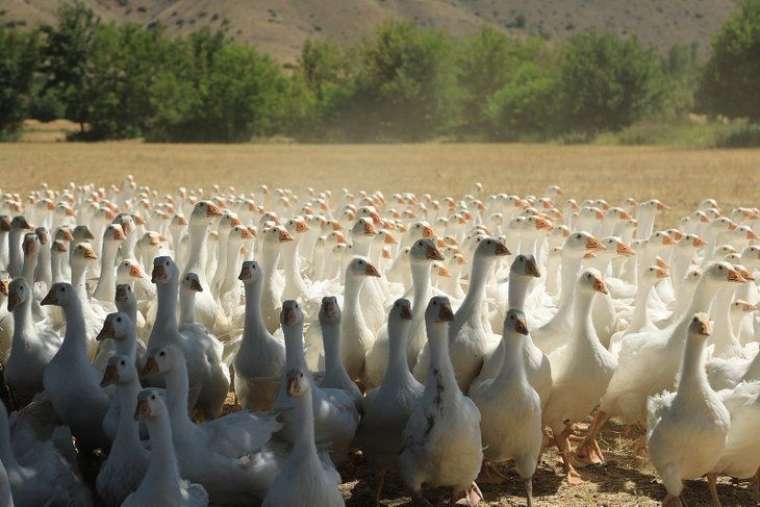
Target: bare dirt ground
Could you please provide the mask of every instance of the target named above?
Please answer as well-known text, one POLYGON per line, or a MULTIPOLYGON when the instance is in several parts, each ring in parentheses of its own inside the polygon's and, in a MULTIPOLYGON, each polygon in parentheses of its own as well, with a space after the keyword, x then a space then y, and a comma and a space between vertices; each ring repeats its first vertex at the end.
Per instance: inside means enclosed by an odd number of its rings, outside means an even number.
MULTIPOLYGON (((483 183, 487 192, 540 193, 550 184, 560 184, 572 198, 603 197, 613 204, 631 195, 639 199, 657 197, 672 206, 660 225, 672 225, 703 198, 714 197, 726 209, 740 205, 758 206, 760 175, 760 150, 694 150, 587 146, 442 144, 410 145, 338 145, 316 146, 292 145, 152 145, 133 142, 92 144, 33 142, 0 145, 0 188, 5 191, 23 192, 46 181, 54 189, 73 181, 105 185, 121 181, 128 174, 133 174, 139 183, 172 192, 177 186, 202 187, 233 185, 241 191, 253 190, 259 185, 324 188, 381 189, 388 194, 397 191, 429 192, 436 195, 458 195, 473 191, 476 180, 483 183)), ((626 436, 623 428, 613 427, 603 433, 601 444, 609 462, 604 466, 587 467, 579 470, 586 482, 580 486, 571 487, 562 479, 560 463, 555 452, 548 449, 536 474, 534 490, 537 506, 657 506, 665 492, 645 458, 632 457, 633 436, 626 436)), ((374 501, 374 477, 358 454, 341 472, 345 482, 343 489, 349 506, 373 505, 374 501)), ((488 505, 525 505, 521 483, 508 467, 501 469, 511 480, 481 485, 488 505)), ((749 484, 735 485, 725 478, 720 480, 719 493, 724 506, 754 506, 749 484)), ((398 478, 388 477, 381 504, 396 506, 410 503, 398 478)), ((685 497, 690 507, 710 505, 706 481, 700 480, 687 483, 685 497)), ((447 501, 446 491, 427 491, 427 496, 439 506, 447 501)), ((35 141, 50 141, 58 138, 41 128, 35 141)))

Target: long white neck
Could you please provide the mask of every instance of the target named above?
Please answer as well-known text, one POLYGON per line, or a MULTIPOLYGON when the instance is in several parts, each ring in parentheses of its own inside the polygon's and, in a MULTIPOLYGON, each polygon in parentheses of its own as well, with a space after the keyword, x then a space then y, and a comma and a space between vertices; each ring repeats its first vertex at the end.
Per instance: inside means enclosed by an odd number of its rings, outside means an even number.
POLYGON ((311 390, 294 399, 293 397, 293 404, 295 420, 301 424, 296 433, 292 450, 288 460, 288 467, 298 467, 306 462, 319 463, 315 440, 314 419, 312 396, 311 390))
POLYGON ((38 255, 36 251, 35 252, 28 254, 24 256, 22 272, 22 276, 26 281, 30 287, 34 287, 34 276, 38 262, 38 255))
POLYGON ((149 340, 149 348, 153 341, 160 340, 163 336, 175 336, 178 334, 177 327, 177 317, 176 313, 178 281, 169 281, 165 283, 157 284, 157 293, 158 305, 156 318, 149 340))
POLYGON ((306 288, 300 273, 300 265, 297 252, 298 242, 298 235, 295 240, 287 243, 283 246, 282 258, 285 281, 285 289, 284 298, 294 298, 304 295, 306 288))
POLYGON ((363 276, 354 276, 347 273, 346 277, 344 293, 344 317, 342 320, 344 329, 348 326, 355 326, 358 330, 367 326, 360 306, 360 293, 367 277, 363 276))
POLYGON ((686 312, 682 315, 680 320, 673 330, 669 340, 669 346, 682 346, 686 337, 688 327, 694 314, 709 311, 710 305, 716 293, 716 288, 704 278, 699 281, 695 291, 694 296, 690 305, 686 312))
POLYGON ((195 302, 196 294, 193 290, 183 287, 180 289, 180 313, 179 319, 180 325, 191 325, 195 323, 195 302))
POLYGON ((525 357, 524 350, 526 343, 526 336, 509 330, 505 328, 502 339, 503 359, 501 369, 494 383, 502 385, 515 382, 522 384, 527 384, 527 377, 525 369, 525 357))
POLYGON ((651 325, 651 321, 647 309, 648 300, 654 285, 650 282, 645 282, 640 279, 635 297, 634 310, 627 332, 635 332, 651 325))
POLYGON ((137 325, 137 306, 136 301, 132 297, 128 301, 122 302, 116 301, 115 305, 118 311, 127 315, 135 326, 137 325))
POLYGON ((141 446, 139 434, 139 426, 134 417, 135 410, 137 403, 137 396, 141 389, 140 384, 135 375, 129 382, 119 383, 116 389, 120 408, 117 433, 113 443, 113 447, 112 452, 119 448, 126 450, 138 448, 141 446))
POLYGON ((87 272, 86 264, 82 262, 71 262, 71 284, 75 291, 83 298, 87 296, 86 289, 86 270, 87 272))
POLYGON ((102 254, 102 262, 99 280, 93 296, 97 299, 104 302, 111 301, 115 292, 115 261, 117 252, 119 247, 119 243, 105 240, 103 243, 102 254))
POLYGON ((59 351, 69 353, 81 358, 87 358, 87 340, 84 316, 81 303, 78 297, 70 297, 67 304, 63 306, 63 310, 66 323, 66 328, 63 342, 59 351))
POLYGON ((523 311, 527 294, 532 277, 522 275, 514 273, 510 277, 508 288, 508 308, 523 311))
POLYGON ((559 308, 557 314, 563 315, 569 312, 572 305, 572 297, 583 259, 569 256, 562 257, 561 272, 561 282, 559 308))
POLYGON ((12 342, 12 350, 24 350, 34 335, 34 330, 32 314, 32 302, 30 294, 23 302, 14 307, 13 314, 14 326, 12 342))
POLYGON ((172 432, 168 416, 164 414, 157 417, 148 418, 146 424, 150 437, 151 449, 148 467, 142 483, 151 486, 152 490, 160 491, 162 497, 171 495, 172 493, 179 494, 178 488, 180 479, 177 460, 172 439, 172 432))
POLYGON ((480 257, 476 256, 473 261, 469 287, 465 298, 456 313, 450 331, 452 337, 456 335, 463 325, 471 318, 479 322, 481 312, 485 295, 486 285, 493 263, 493 259, 480 257))
POLYGON ((575 343, 578 344, 582 343, 593 346, 600 343, 598 339, 593 323, 591 309, 594 293, 583 289, 579 284, 575 291, 574 314, 575 318, 573 326, 574 331, 575 343))
POLYGON ((334 372, 338 372, 345 369, 341 361, 340 348, 341 344, 340 329, 340 321, 336 322, 326 323, 321 324, 324 346, 325 371, 327 375, 334 372))
POLYGON ((122 338, 114 340, 116 345, 116 354, 128 356, 133 363, 135 361, 137 353, 137 339, 134 327, 122 338))
POLYGON ((189 256, 184 270, 182 276, 190 272, 194 272, 201 278, 201 282, 205 281, 205 268, 207 252, 206 244, 207 240, 207 225, 202 223, 191 223, 189 229, 190 241, 189 256))
POLYGON ((678 396, 689 396, 690 398, 696 394, 706 393, 712 390, 707 379, 705 368, 705 340, 698 338, 691 338, 683 337, 686 342, 684 351, 682 364, 679 377, 678 396))
POLYGON ((449 334, 448 330, 449 326, 447 322, 436 322, 432 323, 428 322, 426 324, 430 353, 430 368, 428 372, 428 377, 425 384, 427 389, 432 388, 438 388, 440 393, 447 397, 450 396, 459 389, 454 373, 449 353, 449 334))
POLYGON ((732 355, 740 352, 742 346, 734 332, 730 314, 734 288, 725 288, 719 290, 718 295, 716 296, 712 311, 715 320, 714 325, 714 331, 712 338, 714 345, 713 355, 732 355))
POLYGON ((303 321, 292 325, 283 325, 282 327, 285 340, 286 350, 286 371, 294 369, 298 369, 307 374, 308 370, 304 356, 303 341, 303 321))
POLYGON ((262 317, 261 308, 261 299, 263 287, 263 281, 261 278, 249 283, 245 283, 245 316, 244 325, 243 342, 254 344, 258 338, 269 334, 269 333, 262 317))
POLYGON ((228 240, 227 261, 225 266, 225 270, 221 285, 220 296, 224 295, 231 290, 232 290, 236 282, 236 270, 239 268, 241 260, 241 241, 234 239, 228 240))
POLYGON ((174 431, 179 433, 187 428, 191 428, 193 424, 189 416, 188 400, 189 392, 189 381, 187 369, 184 358, 180 357, 168 372, 163 375, 166 383, 167 406, 171 420, 172 427, 174 431))
POLYGON ((365 236, 359 235, 353 235, 353 245, 354 255, 369 257, 372 242, 371 238, 365 236))
POLYGON ((260 263, 264 273, 264 288, 268 290, 270 289, 274 278, 274 274, 278 264, 280 256, 279 249, 271 246, 264 242, 262 245, 262 253, 260 263))
POLYGON ((43 282, 48 289, 52 283, 51 260, 51 251, 43 245, 40 250, 39 257, 35 274, 35 281, 43 282))
POLYGON ((410 371, 408 361, 408 337, 411 326, 411 320, 403 320, 397 317, 391 317, 388 322, 389 356, 388 365, 384 375, 382 385, 390 385, 395 382, 406 380, 413 377, 410 371))
POLYGON ((432 264, 428 262, 411 262, 411 268, 413 287, 413 305, 412 312, 414 321, 422 318, 429 299, 431 279, 431 272, 432 264))

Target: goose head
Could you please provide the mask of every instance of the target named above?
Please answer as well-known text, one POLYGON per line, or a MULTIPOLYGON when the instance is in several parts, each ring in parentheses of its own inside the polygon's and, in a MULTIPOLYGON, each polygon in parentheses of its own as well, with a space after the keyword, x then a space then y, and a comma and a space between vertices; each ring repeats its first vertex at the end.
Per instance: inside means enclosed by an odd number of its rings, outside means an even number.
POLYGON ((126 239, 126 235, 121 225, 117 224, 111 223, 104 229, 103 236, 103 243, 115 246, 120 244, 126 239))
POLYGON ((689 340, 704 343, 712 333, 712 324, 707 314, 702 312, 694 315, 690 323, 688 331, 689 340))
POLYGON ((660 282, 668 278, 670 275, 666 268, 658 265, 652 265, 647 268, 642 274, 641 281, 648 286, 652 286, 656 285, 660 282))
POLYGON ((413 240, 424 238, 432 238, 434 231, 432 227, 428 222, 424 221, 419 221, 412 224, 409 228, 407 232, 408 236, 413 240))
POLYGON ((402 321, 407 321, 411 322, 413 318, 412 307, 411 303, 408 299, 404 298, 400 298, 396 300, 391 308, 389 316, 389 321, 392 319, 396 319, 402 321))
POLYGON ((89 242, 82 242, 77 244, 72 253, 71 263, 72 265, 89 266, 93 265, 98 258, 94 248, 89 242))
POLYGON ((31 230, 32 228, 25 217, 22 215, 18 215, 13 217, 10 226, 11 230, 31 230))
POLYGON ((477 259, 494 259, 498 257, 511 255, 511 253, 507 247, 500 240, 489 237, 483 237, 478 243, 473 256, 477 259))
POLYGON ((0 215, 0 232, 7 232, 11 230, 11 218, 7 215, 0 215))
POLYGON ((603 294, 608 294, 608 289, 600 272, 596 269, 592 268, 588 268, 583 271, 579 277, 578 286, 579 290, 589 293, 593 293, 597 292, 603 294))
POLYGON ((657 199, 650 199, 639 204, 639 210, 643 211, 658 212, 668 210, 671 208, 657 199))
POLYGON ((132 288, 130 284, 126 283, 121 283, 116 285, 115 292, 115 296, 114 301, 118 304, 136 304, 135 296, 132 288))
POLYGON ((160 417, 164 418, 168 417, 168 412, 160 390, 153 388, 142 390, 139 394, 134 416, 135 420, 141 421, 154 420, 160 417))
POLYGON ((523 276, 539 278, 541 276, 535 258, 532 254, 519 254, 514 260, 510 268, 510 276, 523 276))
POLYGON ((634 249, 620 238, 616 236, 609 236, 604 238, 600 241, 604 247, 603 251, 598 253, 604 257, 611 258, 617 256, 622 256, 627 257, 636 255, 634 249))
POLYGON ((73 230, 73 236, 74 240, 84 242, 88 242, 94 240, 95 238, 87 225, 82 224, 76 226, 73 230))
POLYGON ((290 241, 293 241, 293 237, 287 229, 282 226, 276 225, 274 226, 265 228, 262 233, 262 239, 263 245, 269 248, 276 248, 283 243, 290 241))
POLYGON ((240 280, 246 285, 252 284, 263 279, 263 272, 258 262, 251 260, 245 260, 242 264, 240 273, 238 279, 240 280))
POLYGON ((431 298, 425 312, 425 319, 428 324, 437 325, 447 324, 454 320, 454 314, 449 299, 444 296, 436 296, 431 298))
POLYGON ((22 243, 22 250, 25 256, 33 256, 37 254, 39 250, 39 239, 35 231, 24 235, 22 243))
POLYGON ((756 269, 760 268, 760 245, 750 245, 745 248, 742 252, 741 256, 743 264, 747 265, 750 269, 756 269))
POLYGON ((109 358, 100 385, 104 387, 115 384, 128 384, 137 378, 137 374, 136 369, 132 360, 126 356, 122 355, 114 355, 109 358))
POLYGON ((303 372, 299 369, 292 369, 287 372, 286 379, 287 392, 290 397, 299 398, 308 393, 310 389, 310 384, 303 372))
POLYGON ((381 277, 381 275, 377 268, 367 259, 364 257, 356 256, 348 264, 346 272, 346 276, 354 279, 366 277, 381 277))
POLYGON ((529 330, 527 324, 527 319, 524 312, 518 309, 510 309, 505 316, 504 330, 513 333, 517 336, 522 335, 524 336, 529 334, 529 330))
POLYGON ((73 299, 78 297, 77 296, 71 284, 66 282, 59 282, 53 284, 47 295, 42 300, 40 303, 42 306, 49 305, 64 307, 68 306, 73 299))
POLYGON ((164 374, 170 371, 178 365, 182 361, 186 360, 181 350, 175 345, 168 345, 155 351, 147 358, 143 372, 146 375, 151 375, 164 374))
POLYGON ((340 323, 341 317, 341 310, 338 304, 337 298, 333 296, 327 296, 322 298, 319 315, 319 320, 321 325, 331 324, 334 325, 340 323))
POLYGON ((117 271, 117 278, 120 283, 125 283, 139 279, 146 279, 147 277, 140 263, 133 259, 125 259, 118 264, 117 271))
POLYGON ((706 283, 710 283, 717 287, 729 287, 735 283, 742 283, 746 282, 739 271, 736 270, 734 266, 724 261, 713 261, 703 270, 702 278, 706 283))
POLYGON ((217 219, 221 217, 223 214, 219 206, 208 200, 200 200, 194 206, 190 218, 190 223, 193 225, 209 225, 217 219))
POLYGON ((203 288, 200 281, 199 277, 196 273, 190 272, 183 277, 181 282, 181 286, 184 291, 195 292, 203 292, 203 288))
POLYGON ((298 303, 293 300, 286 300, 283 304, 280 317, 280 322, 283 328, 286 327, 292 327, 302 325, 304 320, 304 315, 298 303))
POLYGON ((10 313, 17 307, 29 299, 32 295, 30 287, 24 278, 19 277, 10 282, 7 287, 7 308, 10 313))
POLYGON ((170 256, 161 256, 154 258, 151 280, 154 283, 160 285, 178 281, 179 275, 179 271, 177 265, 170 256))
POLYGON ((119 312, 112 312, 107 315, 104 321, 103 326, 96 338, 97 341, 101 341, 105 339, 113 339, 118 341, 123 340, 129 336, 134 326, 130 319, 125 313, 119 312))
POLYGON ((749 313, 751 313, 757 310, 758 306, 750 303, 744 300, 738 299, 731 303, 731 307, 730 311, 735 321, 739 320, 749 313))
POLYGON ((426 263, 436 261, 443 261, 444 257, 438 249, 434 242, 430 239, 417 239, 410 249, 409 254, 410 263, 426 263))
POLYGON ((676 248, 679 253, 685 255, 692 255, 698 250, 704 248, 706 242, 697 234, 693 233, 689 233, 684 235, 682 240, 678 242, 676 248))
POLYGON ((566 239, 561 252, 563 257, 579 259, 583 258, 588 253, 592 253, 604 250, 602 243, 589 233, 584 231, 575 231, 566 239))
POLYGON ((43 226, 35 228, 35 232, 39 241, 40 245, 45 246, 49 244, 50 240, 50 235, 48 229, 43 226))
POLYGON ((699 203, 697 207, 698 210, 713 209, 719 209, 719 206, 716 199, 712 198, 706 198, 699 203))
POLYGON ((73 240, 73 233, 70 227, 66 226, 60 226, 55 230, 54 239, 56 241, 61 241, 67 243, 73 240))

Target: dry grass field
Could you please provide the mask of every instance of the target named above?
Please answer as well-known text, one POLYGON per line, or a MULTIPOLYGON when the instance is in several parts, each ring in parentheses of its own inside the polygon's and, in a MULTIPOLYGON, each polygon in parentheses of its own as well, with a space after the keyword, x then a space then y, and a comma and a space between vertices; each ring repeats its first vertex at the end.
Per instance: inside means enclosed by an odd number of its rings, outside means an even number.
MULTIPOLYGON (((313 146, 274 144, 238 145, 167 145, 127 142, 86 145, 49 142, 0 144, 0 189, 21 192, 45 182, 57 189, 71 181, 104 184, 121 181, 129 172, 140 182, 168 192, 180 185, 210 187, 213 183, 249 191, 262 183, 277 186, 328 188, 381 189, 387 193, 398 191, 428 192, 438 195, 458 195, 472 191, 476 180, 483 183, 487 192, 541 193, 550 183, 559 183, 573 198, 603 197, 614 203, 630 196, 642 199, 656 196, 673 207, 661 225, 672 224, 704 197, 715 197, 726 208, 741 205, 758 205, 758 188, 760 184, 760 151, 741 150, 719 151, 589 146, 438 144, 414 145, 341 145, 313 146)), ((548 450, 536 475, 535 493, 538 506, 657 506, 664 492, 647 460, 633 457, 630 448, 632 440, 621 428, 612 428, 603 434, 601 443, 609 457, 604 467, 590 467, 580 470, 587 483, 571 488, 557 475, 561 470, 556 454, 548 450)), ((342 470, 349 506, 373 505, 372 478, 360 458, 342 470)), ((489 505, 524 505, 522 487, 518 479, 504 484, 482 484, 489 505)), ((723 478, 718 488, 725 507, 753 505, 748 484, 733 485, 723 478)), ((705 480, 688 483, 685 496, 690 507, 710 504, 705 480)), ((397 479, 386 482, 384 505, 406 505, 408 501, 397 479)), ((51 138, 39 132, 29 139, 41 140, 51 138)), ((434 492, 430 499, 445 500, 434 492)))
MULTIPOLYGON (((403 191, 428 192, 437 195, 453 195, 471 192, 476 181, 482 182, 487 192, 541 193, 550 183, 560 184, 574 198, 603 197, 613 203, 630 196, 642 199, 657 197, 674 208, 663 218, 670 223, 689 211, 702 198, 713 197, 726 207, 758 204, 757 188, 760 183, 760 150, 694 150, 654 147, 465 144, 385 145, 323 145, 253 144, 217 145, 170 145, 123 142, 90 144, 26 142, 0 145, 0 189, 21 192, 44 181, 56 189, 70 181, 91 182, 102 185, 118 182, 131 173, 142 183, 167 191, 179 185, 209 187, 213 184, 233 185, 240 190, 251 190, 259 185, 324 188, 381 189, 387 192, 403 191)), ((49 139, 53 134, 42 132, 29 133, 28 139, 49 139)))

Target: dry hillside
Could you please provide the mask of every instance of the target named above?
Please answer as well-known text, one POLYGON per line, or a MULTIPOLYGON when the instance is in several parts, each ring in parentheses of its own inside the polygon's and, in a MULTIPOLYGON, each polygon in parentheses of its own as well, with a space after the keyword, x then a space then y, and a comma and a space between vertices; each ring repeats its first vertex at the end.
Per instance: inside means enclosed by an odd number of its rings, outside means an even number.
MULTIPOLYGON (((587 29, 611 30, 623 35, 634 34, 647 44, 665 50, 675 44, 698 43, 705 52, 711 36, 736 6, 737 0, 588 0, 412 0, 83 0, 107 20, 130 21, 145 24, 160 22, 171 33, 185 34, 204 26, 219 27, 226 18, 236 39, 254 44, 284 62, 294 61, 305 39, 325 37, 340 41, 355 41, 385 19, 402 18, 413 20, 421 25, 442 28, 456 34, 467 34, 486 24, 519 35, 540 34, 552 38, 562 38, 587 29)), ((53 21, 60 0, 0 0, 0 23, 32 27, 40 23, 53 21)))

